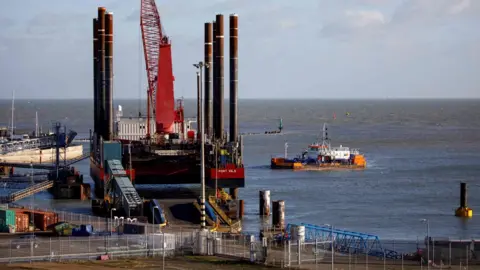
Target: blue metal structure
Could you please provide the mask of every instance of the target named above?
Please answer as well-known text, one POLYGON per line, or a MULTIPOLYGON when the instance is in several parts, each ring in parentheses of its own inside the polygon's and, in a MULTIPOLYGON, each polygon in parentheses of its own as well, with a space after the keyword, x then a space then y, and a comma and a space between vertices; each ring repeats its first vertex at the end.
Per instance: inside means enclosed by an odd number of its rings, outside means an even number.
POLYGON ((164 224, 166 223, 166 219, 162 208, 161 206, 156 199, 152 199, 149 204, 150 211, 153 213, 152 223, 155 224, 164 224), (157 208, 157 211, 155 211, 155 208, 157 208))
POLYGON ((127 217, 134 213, 140 213, 143 205, 143 201, 132 184, 124 169, 120 160, 115 159, 105 160, 105 172, 108 176, 106 185, 107 189, 106 188, 107 193, 113 195, 114 199, 114 204, 116 209, 123 209, 124 213, 127 217))
MULTIPOLYGON (((305 241, 330 241, 334 240, 334 247, 336 252, 355 254, 366 254, 381 258, 385 257, 389 259, 402 259, 402 254, 395 251, 382 248, 380 240, 378 236, 369 234, 354 232, 332 228, 327 226, 320 226, 304 223, 298 224, 288 224, 286 230, 288 233, 292 232, 292 228, 299 226, 305 226, 305 241)), ((290 239, 290 234, 285 238, 290 239)), ((332 248, 330 244, 330 249, 332 248)))

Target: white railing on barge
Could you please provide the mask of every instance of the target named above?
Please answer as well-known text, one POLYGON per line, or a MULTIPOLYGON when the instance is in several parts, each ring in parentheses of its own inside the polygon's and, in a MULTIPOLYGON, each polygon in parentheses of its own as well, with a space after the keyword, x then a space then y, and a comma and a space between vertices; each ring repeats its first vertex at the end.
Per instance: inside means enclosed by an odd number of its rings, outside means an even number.
POLYGON ((53 137, 49 136, 44 137, 31 139, 26 139, 18 141, 11 141, 6 143, 0 144, 0 154, 6 154, 20 151, 24 150, 40 148, 47 147, 51 147, 55 144, 53 137))

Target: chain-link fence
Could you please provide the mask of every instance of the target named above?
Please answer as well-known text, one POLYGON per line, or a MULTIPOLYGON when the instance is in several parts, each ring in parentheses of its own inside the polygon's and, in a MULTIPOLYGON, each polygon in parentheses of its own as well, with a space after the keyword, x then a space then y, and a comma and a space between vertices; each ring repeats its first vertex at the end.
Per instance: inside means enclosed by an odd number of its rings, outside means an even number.
POLYGON ((296 267, 300 267, 306 269, 316 269, 330 267, 330 269, 363 269, 376 268, 390 269, 394 268, 403 269, 405 267, 410 269, 418 267, 435 268, 443 269, 457 267, 468 269, 469 266, 480 265, 480 261, 476 254, 480 248, 480 243, 470 240, 452 240, 448 239, 440 240, 431 239, 423 242, 415 241, 404 241, 400 240, 392 241, 373 242, 357 243, 354 241, 347 243, 337 244, 333 240, 333 253, 332 250, 332 241, 310 241, 306 242, 296 241, 288 241, 284 242, 284 250, 282 255, 279 248, 274 248, 272 244, 267 251, 268 256, 267 263, 273 264, 273 260, 282 260, 281 266, 296 267))
MULTIPOLYGON (((309 240, 285 239, 274 233, 269 236, 261 234, 236 234, 202 231, 179 227, 171 228, 161 228, 157 225, 138 223, 145 225, 145 231, 132 234, 121 232, 117 235, 81 237, 29 238, 22 238, 0 241, 0 262, 41 261, 54 261, 74 259, 94 259, 106 254, 110 259, 134 256, 178 256, 194 254, 218 256, 283 267, 297 267, 307 269, 377 269, 431 268, 444 268, 461 267, 458 269, 467 269, 480 263, 477 253, 480 249, 480 243, 473 240, 429 239, 413 241, 396 240, 384 241, 362 241, 353 238, 331 239, 327 237, 313 241, 309 240)), ((127 222, 133 222, 125 219, 111 219, 56 211, 60 220, 78 224, 92 224, 96 231, 108 231, 107 226, 117 229, 127 222)))
POLYGON ((101 237, 75 237, 53 238, 20 238, 1 242, 0 247, 0 262, 50 261, 59 261, 73 259, 96 259, 106 254, 110 258, 116 258, 136 256, 155 256, 160 255, 171 256, 177 251, 175 235, 158 233, 160 234, 136 235, 128 235, 101 237))

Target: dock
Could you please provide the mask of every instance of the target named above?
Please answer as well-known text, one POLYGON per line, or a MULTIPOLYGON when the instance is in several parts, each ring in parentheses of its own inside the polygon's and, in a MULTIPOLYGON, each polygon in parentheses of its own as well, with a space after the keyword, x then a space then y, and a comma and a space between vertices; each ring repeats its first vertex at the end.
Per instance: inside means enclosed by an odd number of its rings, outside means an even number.
MULTIPOLYGON (((29 168, 47 170, 52 170, 56 168, 56 164, 51 164, 31 163, 18 163, 0 162, 0 167, 6 167, 25 168, 29 168)), ((69 160, 64 164, 59 164, 59 168, 68 167, 78 162, 88 158, 91 155, 88 153, 84 153, 83 155, 77 158, 69 160)))

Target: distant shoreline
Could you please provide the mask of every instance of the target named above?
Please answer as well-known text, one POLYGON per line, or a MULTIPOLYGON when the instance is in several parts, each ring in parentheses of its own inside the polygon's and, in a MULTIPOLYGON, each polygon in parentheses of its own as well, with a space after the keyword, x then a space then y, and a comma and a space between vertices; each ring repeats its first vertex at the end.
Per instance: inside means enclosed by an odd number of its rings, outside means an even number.
MULTIPOLYGON (((239 101, 305 101, 309 102, 316 101, 448 101, 452 100, 457 101, 480 101, 480 97, 452 97, 428 98, 424 97, 408 98, 318 98, 314 97, 310 98, 307 97, 303 98, 298 98, 292 97, 290 98, 239 98, 239 101)), ((23 98, 15 98, 15 102, 20 101, 38 101, 42 102, 61 101, 94 101, 89 98, 47 98, 35 98, 31 99, 23 98)), ((142 101, 146 102, 146 99, 130 98, 118 98, 113 101, 142 101)), ((6 102, 11 103, 11 98, 0 98, 0 102, 6 102)), ((190 96, 190 98, 184 98, 185 101, 192 101, 197 99, 190 96)), ((176 99, 181 99, 181 97, 176 97, 176 99)), ((230 99, 226 98, 225 101, 227 101, 230 99)))

